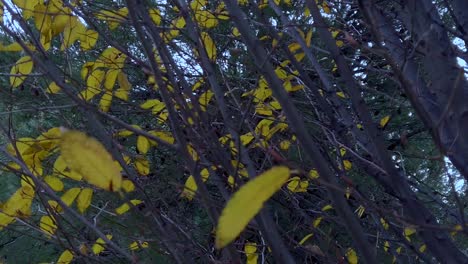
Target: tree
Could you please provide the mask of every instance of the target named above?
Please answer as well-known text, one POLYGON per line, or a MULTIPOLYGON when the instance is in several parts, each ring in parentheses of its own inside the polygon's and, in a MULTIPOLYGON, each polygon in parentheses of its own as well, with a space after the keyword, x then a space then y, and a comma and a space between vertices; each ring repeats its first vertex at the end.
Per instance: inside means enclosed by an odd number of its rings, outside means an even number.
MULTIPOLYGON (((465 213, 468 146, 464 137, 467 90, 465 70, 457 61, 465 59, 467 23, 462 1, 415 1, 408 3, 362 0, 350 4, 339 1, 139 1, 1 1, 5 15, 1 26, 5 38, 0 50, 11 57, 3 59, 8 65, 2 107, 7 115, 0 122, 6 147, 2 151, 6 194, 0 213, 0 226, 7 242, 22 234, 49 243, 47 256, 39 255, 40 261, 86 261, 165 262, 213 261, 257 263, 259 259, 284 263, 305 262, 345 263, 422 262, 467 263, 465 213)), ((25 256, 11 256, 22 261, 25 256)))

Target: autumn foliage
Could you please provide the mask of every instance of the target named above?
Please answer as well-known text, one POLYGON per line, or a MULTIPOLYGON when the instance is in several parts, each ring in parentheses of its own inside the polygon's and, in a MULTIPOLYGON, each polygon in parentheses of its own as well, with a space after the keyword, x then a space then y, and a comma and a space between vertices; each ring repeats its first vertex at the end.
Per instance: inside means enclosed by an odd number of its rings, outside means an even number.
MULTIPOLYGON (((7 55, 3 92, 16 99, 3 102, 8 115, 0 124, 3 133, 2 172, 14 188, 2 202, 0 209, 0 232, 24 232, 39 241, 47 241, 56 253, 36 261, 62 263, 98 261, 204 263, 295 263, 388 263, 445 261, 456 264, 466 260, 465 196, 467 171, 462 161, 466 147, 447 119, 464 117, 457 114, 457 90, 445 101, 433 101, 440 111, 435 113, 421 97, 429 96, 424 89, 431 89, 431 71, 437 71, 423 61, 440 46, 426 48, 410 40, 414 35, 404 15, 414 6, 394 3, 324 1, 264 1, 111 1, 13 0, 0 2, 3 12, 1 53, 7 55), (23 100, 34 106, 31 118, 40 118, 45 122, 26 129, 17 122, 25 112, 23 100), (389 48, 395 35, 411 56, 389 48), (426 85, 418 97, 410 86, 413 82, 426 85), (385 30, 378 25, 394 18, 385 30), (420 71, 405 68, 414 64, 424 69, 420 71)), ((453 62, 456 54, 439 52, 453 57, 443 61, 461 73, 447 79, 453 89, 467 90, 464 70, 453 62)), ((466 24, 460 23, 460 36, 447 29, 433 29, 443 36, 466 40, 466 24)), ((418 0, 427 7, 443 1, 418 0)), ((446 26, 457 21, 448 19, 439 22, 446 26)), ((438 13, 431 13, 432 19, 439 19, 438 13)))

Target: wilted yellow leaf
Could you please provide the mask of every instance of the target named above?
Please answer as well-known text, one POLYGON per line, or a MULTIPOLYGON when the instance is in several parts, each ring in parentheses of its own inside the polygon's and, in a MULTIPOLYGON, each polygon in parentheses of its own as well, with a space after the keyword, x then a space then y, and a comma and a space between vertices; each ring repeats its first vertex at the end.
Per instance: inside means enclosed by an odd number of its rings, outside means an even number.
POLYGON ((288 179, 290 175, 290 171, 288 167, 282 166, 278 166, 266 171, 250 181, 240 188, 232 197, 228 202, 222 212, 218 224, 216 234, 216 248, 223 248, 235 239, 242 231, 256 214, 260 211, 264 204, 273 194, 277 192, 288 179))
POLYGON ((60 144, 60 148, 62 156, 68 167, 82 175, 85 180, 91 184, 109 191, 117 191, 120 189, 122 179, 119 168, 114 162, 111 155, 107 151, 102 144, 95 139, 90 137, 83 133, 78 131, 67 131, 62 134, 60 144))

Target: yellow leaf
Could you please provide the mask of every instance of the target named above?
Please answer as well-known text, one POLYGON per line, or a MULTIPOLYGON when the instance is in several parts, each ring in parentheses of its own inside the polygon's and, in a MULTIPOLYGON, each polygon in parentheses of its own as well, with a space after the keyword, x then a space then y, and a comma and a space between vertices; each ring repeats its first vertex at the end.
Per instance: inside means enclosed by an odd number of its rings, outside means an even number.
POLYGON ((81 39, 86 34, 86 30, 87 30, 83 23, 76 17, 74 16, 70 16, 66 26, 65 27, 63 31, 63 42, 61 48, 61 50, 68 48, 73 45, 76 41, 81 39))
POLYGON ((388 252, 389 248, 390 250, 390 245, 388 241, 385 241, 383 248, 385 252, 388 252))
POLYGON ((62 195, 61 200, 68 206, 70 206, 74 201, 80 192, 82 190, 79 188, 72 188, 68 190, 62 195))
POLYGON ((228 202, 222 212, 218 224, 216 234, 216 248, 223 248, 235 239, 242 231, 256 214, 260 211, 264 204, 273 194, 277 192, 288 179, 290 175, 290 171, 288 167, 282 166, 277 166, 259 175, 255 178, 248 182, 237 191, 228 202))
POLYGON ((349 199, 352 192, 352 189, 350 187, 346 187, 346 190, 345 195, 347 199, 349 199))
POLYGON ((401 254, 402 248, 403 247, 398 247, 396 250, 397 253, 400 254, 401 254))
POLYGON ((380 221, 382 225, 385 230, 388 230, 389 226, 389 225, 385 219, 381 218, 380 217, 380 221))
POLYGON ((150 169, 149 165, 149 161, 143 157, 137 157, 135 160, 135 166, 137 170, 137 172, 141 175, 145 176, 149 174, 150 169))
POLYGON ((125 101, 128 101, 129 93, 131 89, 131 85, 129 81, 128 80, 127 75, 121 71, 120 71, 117 78, 118 83, 119 87, 115 92, 114 95, 118 98, 125 101))
POLYGON ((112 101, 112 93, 110 92, 105 92, 101 98, 99 104, 100 109, 104 112, 108 112, 110 108, 112 101))
POLYGON ((90 50, 94 47, 97 42, 99 35, 99 34, 97 31, 89 29, 87 29, 81 37, 80 35, 80 47, 84 50, 90 50))
POLYGON ((137 139, 137 150, 142 154, 146 154, 148 151, 150 147, 150 143, 148 139, 146 137, 142 136, 138 136, 137 139))
POLYGON ((391 116, 389 115, 388 115, 384 117, 380 120, 380 127, 385 127, 389 121, 391 116))
POLYGON ((87 88, 80 93, 84 100, 88 101, 101 92, 101 85, 105 77, 105 73, 103 70, 98 69, 94 70, 93 70, 86 80, 86 84, 87 88))
POLYGON ((451 233, 451 235, 452 237, 456 235, 459 231, 463 230, 463 227, 460 225, 455 225, 452 230, 453 230, 451 233))
POLYGON ((313 236, 313 233, 311 233, 302 238, 300 242, 299 241, 299 245, 303 245, 307 240, 313 236))
POLYGON ((412 241, 411 240, 410 236, 414 234, 415 232, 416 234, 416 229, 412 227, 407 227, 403 230, 405 231, 403 232, 405 237, 408 241, 412 241))
POLYGON ((22 10, 22 15, 25 20, 26 20, 32 17, 34 8, 39 2, 39 0, 12 0, 12 2, 22 10))
POLYGON ((312 29, 308 31, 307 34, 305 38, 306 44, 309 48, 311 44, 312 33, 313 35, 312 29))
POLYGON ((192 145, 187 145, 187 151, 189 152, 190 156, 194 161, 198 161, 199 160, 199 156, 197 152, 193 147, 192 145))
MULTIPOLYGON (((174 136, 173 138, 171 132, 165 131, 149 131, 150 134, 170 144, 173 144, 175 141, 174 136)), ((156 141, 150 140, 151 145, 152 145, 156 147, 158 145, 156 141)))
POLYGON ((136 250, 140 249, 147 248, 149 247, 149 243, 145 241, 143 242, 139 241, 135 241, 133 242, 129 245, 129 249, 133 251, 136 250))
POLYGON ((352 163, 348 160, 343 160, 344 169, 347 170, 347 171, 352 169, 352 163))
POLYGON ((238 37, 241 35, 237 27, 234 27, 232 31, 233 36, 238 37))
POLYGON ((118 27, 121 22, 123 22, 128 14, 128 9, 129 8, 125 7, 115 11, 113 10, 102 10, 95 14, 95 17, 100 20, 106 21, 108 24, 110 29, 112 30, 118 27))
POLYGON ((315 179, 319 178, 319 174, 318 174, 317 170, 313 169, 314 170, 310 170, 309 173, 309 178, 314 179, 315 179))
POLYGON ((121 71, 120 69, 111 69, 107 71, 104 80, 104 86, 107 91, 112 91, 113 88, 117 80, 117 78, 119 74, 121 71))
POLYGON ((324 0, 320 6, 326 14, 330 14, 331 13, 328 3, 325 1, 324 0))
POLYGON ((181 197, 185 197, 186 198, 190 201, 193 200, 193 199, 198 188, 198 187, 193 176, 191 174, 187 179, 185 183, 184 188, 181 194, 181 197))
MULTIPOLYGON (((95 245, 94 243, 92 247, 92 252, 96 255, 100 254, 104 249, 104 246, 106 242, 101 238, 97 238, 95 245)), ((112 235, 108 234, 107 236, 106 234, 107 239, 112 239, 112 235)))
POLYGON ((358 258, 356 253, 353 248, 348 248, 346 252, 346 257, 348 261, 349 264, 357 264, 358 262, 358 258))
POLYGON ((67 249, 62 253, 56 263, 59 264, 70 264, 74 257, 72 252, 71 251, 67 249))
MULTIPOLYGON (((125 203, 123 204, 117 208, 115 210, 118 215, 121 215, 127 212, 131 208, 129 204, 127 203, 125 203)), ((129 202, 134 206, 141 204, 143 202, 140 200, 134 199, 129 202)))
POLYGON ((340 155, 343 156, 346 154, 346 149, 344 148, 340 148, 340 155))
POLYGON ((257 244, 252 242, 246 242, 244 246, 244 250, 246 257, 246 263, 249 264, 256 264, 258 260, 258 254, 256 254, 257 250, 257 244))
POLYGON ((344 92, 337 92, 336 95, 342 98, 346 98, 346 94, 345 96, 344 92))
POLYGON ((30 209, 34 195, 34 189, 29 185, 24 185, 17 190, 8 200, 1 208, 0 215, 0 231, 4 227, 11 223, 15 220, 15 217, 27 217, 31 214, 30 209))
POLYGON ((54 164, 54 173, 60 176, 64 176, 72 179, 78 181, 82 179, 82 176, 76 172, 74 171, 70 171, 62 156, 58 156, 54 164))
POLYGON ((60 92, 61 88, 54 82, 51 82, 48 87, 46 91, 47 93, 51 94, 55 94, 59 92, 60 92))
POLYGON ((49 235, 53 235, 55 232, 57 228, 57 226, 55 223, 55 221, 51 216, 47 215, 46 216, 42 216, 40 220, 40 224, 39 226, 42 231, 49 235))
POLYGON ((207 53, 208 58, 212 61, 215 61, 217 53, 216 52, 216 47, 213 40, 212 39, 209 35, 209 34, 205 32, 201 32, 201 39, 203 43, 205 49, 207 53))
POLYGON ((152 113, 154 114, 158 114, 160 112, 164 109, 165 109, 165 104, 159 100, 157 99, 152 99, 148 100, 144 103, 140 105, 141 108, 146 109, 152 109, 152 113))
POLYGON ((324 217, 319 217, 313 221, 313 227, 316 228, 318 227, 321 222, 323 218, 324 217))
POLYGON ((308 182, 307 180, 301 180, 300 177, 296 177, 298 176, 291 178, 289 184, 288 182, 287 188, 292 192, 307 192, 308 182))
POLYGON ((64 186, 63 182, 57 177, 48 175, 44 179, 44 180, 53 190, 58 192, 63 190, 64 186))
POLYGON ((131 192, 135 190, 135 186, 131 180, 126 179, 122 181, 122 188, 126 193, 131 192))
POLYGON ((205 28, 212 28, 218 25, 218 20, 211 12, 204 10, 199 10, 195 12, 195 19, 200 26, 200 27, 205 28))
POLYGON ((281 150, 285 151, 288 150, 291 144, 292 143, 288 140, 284 140, 282 141, 281 141, 279 146, 281 150))
POLYGON ((200 95, 199 100, 199 104, 202 111, 206 111, 206 108, 212 98, 214 94, 212 91, 209 90, 200 95))
POLYGON ((149 11, 149 14, 154 24, 159 25, 161 24, 161 20, 162 18, 159 10, 155 8, 151 8, 149 11))
POLYGON ((23 51, 23 49, 19 43, 15 42, 10 44, 9 44, 5 46, 5 45, 2 44, 4 43, 0 43, 0 51, 13 52, 23 51))
POLYGON ((60 144, 61 155, 70 169, 75 171, 82 175, 87 182, 103 189, 111 191, 117 191, 120 189, 122 179, 119 168, 114 162, 112 156, 107 151, 102 144, 95 139, 90 137, 83 133, 78 131, 67 131, 62 134, 60 144))
POLYGON ((361 218, 365 211, 365 207, 361 205, 355 210, 355 211, 359 217, 360 218, 361 218))
POLYGON ((325 211, 333 209, 333 206, 330 204, 326 205, 320 210, 325 211))
POLYGON ((31 57, 29 56, 23 56, 25 57, 20 58, 16 63, 11 69, 10 74, 11 74, 10 79, 10 85, 14 88, 18 87, 19 86, 23 83, 27 76, 24 76, 31 73, 33 68, 33 62, 31 57))
POLYGON ((78 211, 83 214, 89 206, 90 206, 93 194, 93 189, 89 188, 84 188, 79 194, 76 200, 78 211))
POLYGON ((301 47, 299 43, 295 42, 290 44, 289 43, 288 48, 291 53, 295 53, 297 50, 301 49, 301 47))
POLYGON ((423 251, 424 253, 426 249, 426 245, 424 244, 419 247, 419 252, 423 253, 423 251))

